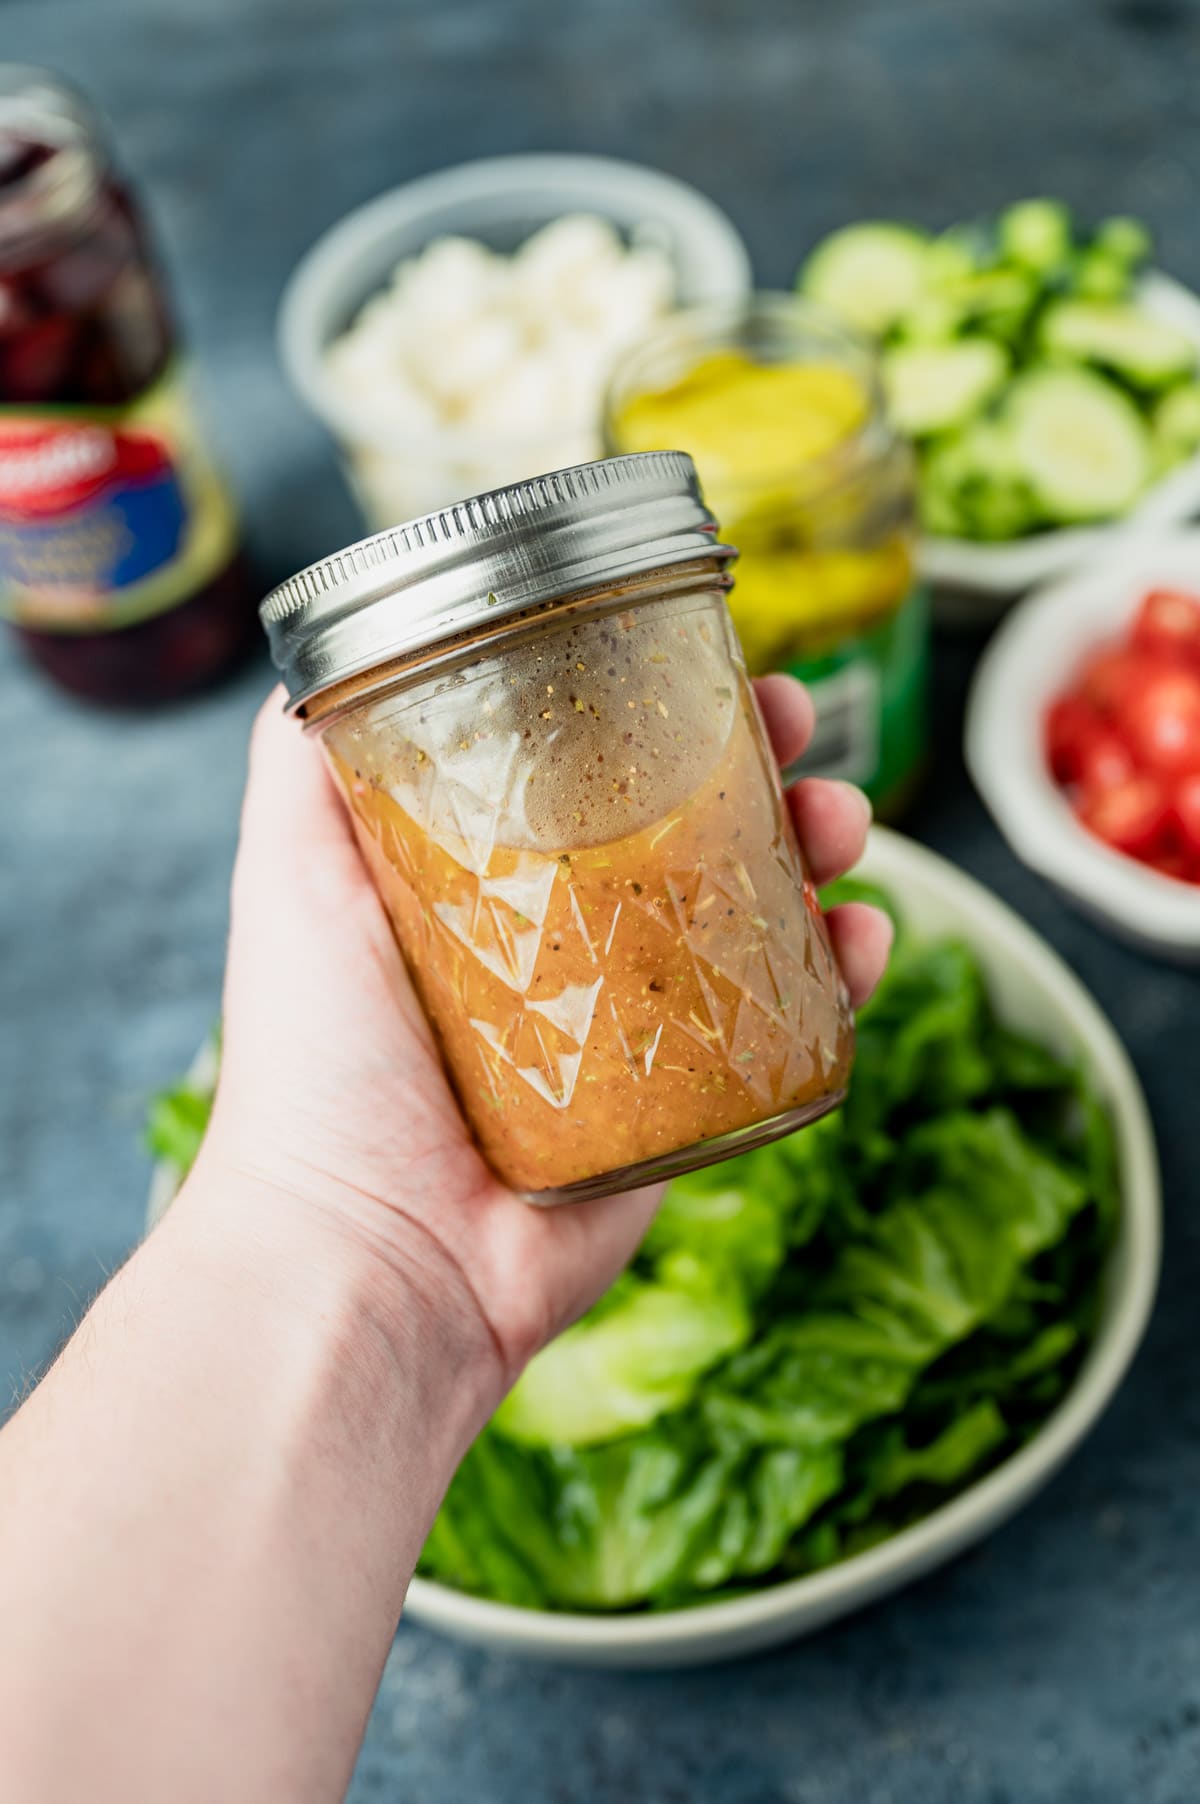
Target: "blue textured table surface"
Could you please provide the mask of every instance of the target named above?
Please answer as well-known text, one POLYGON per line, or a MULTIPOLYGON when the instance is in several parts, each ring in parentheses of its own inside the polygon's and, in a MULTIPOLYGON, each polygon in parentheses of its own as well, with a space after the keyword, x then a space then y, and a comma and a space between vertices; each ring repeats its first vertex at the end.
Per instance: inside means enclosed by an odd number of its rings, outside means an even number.
MULTIPOLYGON (((1186 0, 841 0, 615 0, 566 8, 553 0, 124 0, 5 0, 3 54, 58 63, 88 85, 109 114, 161 227, 201 365, 214 430, 235 477, 264 583, 354 535, 355 520, 323 439, 286 391, 274 358, 271 323, 281 283, 308 242, 347 208, 401 179, 468 156, 532 147, 623 153, 689 176, 729 210, 747 237, 762 280, 786 283, 803 246, 832 224, 866 212, 913 214, 935 224, 1027 192, 1063 192, 1085 212, 1134 211, 1153 222, 1168 269, 1200 282, 1200 28, 1186 0)), ((407 1627, 399 1634, 352 1789, 354 1804, 372 1799, 769 1804, 1178 1804, 1200 1797, 1200 1356, 1198 1347, 1200 983, 1120 949, 1071 915, 1006 852, 967 787, 958 750, 962 692, 973 648, 958 641, 939 647, 938 756, 911 830, 992 884, 1059 948, 1110 1012, 1142 1072, 1162 1144, 1167 1212, 1166 1270, 1155 1322, 1132 1376, 1091 1442, 1035 1505, 978 1551, 881 1608, 770 1658, 687 1675, 592 1676, 480 1655, 407 1627)), ((215 1013, 246 726, 269 677, 262 662, 210 698, 156 717, 122 718, 74 707, 45 686, 0 648, 0 1380, 19 1393, 138 1234, 148 1172, 138 1133, 146 1095, 186 1061, 215 1013)))

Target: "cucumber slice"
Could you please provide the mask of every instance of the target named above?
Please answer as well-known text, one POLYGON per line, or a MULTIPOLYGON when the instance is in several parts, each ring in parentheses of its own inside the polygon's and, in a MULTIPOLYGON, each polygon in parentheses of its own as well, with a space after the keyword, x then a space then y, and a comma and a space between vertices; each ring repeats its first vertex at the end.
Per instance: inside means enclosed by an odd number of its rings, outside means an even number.
POLYGON ((983 338, 969 338, 946 344, 907 344, 883 353, 882 376, 892 421, 907 436, 921 438, 959 426, 974 416, 1005 382, 1010 362, 1002 346, 983 338))
POLYGON ((976 225, 952 227, 933 239, 928 248, 927 259, 928 281, 935 287, 949 284, 966 279, 991 262, 992 248, 976 225))
POLYGON ((1197 363, 1197 346, 1185 333, 1155 318, 1133 304, 1082 300, 1064 300, 1048 308, 1041 322, 1040 339, 1043 350, 1051 355, 1097 365, 1139 388, 1156 389, 1194 373, 1197 363))
POLYGON ((964 280, 950 285, 947 292, 959 311, 963 324, 1011 341, 1020 335, 1039 296, 1038 284, 1030 274, 1017 268, 998 267, 990 270, 983 270, 964 280))
POLYGON ((934 290, 921 295, 894 327, 892 337, 897 342, 943 345, 956 338, 963 324, 962 310, 944 293, 934 290))
POLYGON ((920 518, 924 529, 935 534, 984 541, 1013 540, 1045 522, 1026 479, 1016 460, 1011 435, 1005 424, 986 419, 974 422, 963 431, 935 441, 922 462, 920 488, 920 518))
POLYGON ((1173 462, 1190 455, 1200 447, 1200 381, 1191 381, 1168 391, 1157 403, 1152 416, 1152 424, 1155 440, 1166 455, 1166 461, 1173 462))
POLYGON ((1014 204, 1001 214, 998 223, 1000 247, 1005 257, 1021 267, 1039 275, 1062 266, 1071 256, 1073 237, 1071 215, 1062 203, 1047 199, 1034 199, 1014 204))
POLYGON ((998 478, 976 483, 965 498, 965 512, 968 523, 968 536, 981 542, 1005 542, 1025 536, 1041 523, 1041 516, 1028 485, 1023 481, 998 478))
POLYGON ((1113 216, 1100 223, 1092 239, 1092 249, 1131 271, 1148 261, 1153 247, 1151 236, 1147 228, 1138 219, 1128 216, 1113 216))
POLYGON ((1106 302, 1122 302, 1128 300, 1132 287, 1132 277, 1128 267, 1100 250, 1090 249, 1079 255, 1071 274, 1070 285, 1074 294, 1083 299, 1106 302))
POLYGON ((936 482, 921 480, 918 501, 918 520, 923 531, 934 536, 956 538, 970 537, 970 524, 960 508, 954 491, 946 489, 936 482))
POLYGON ((929 239, 916 229, 885 222, 849 226, 828 236, 810 256, 799 274, 799 286, 811 298, 853 326, 873 336, 883 336, 915 302, 925 286, 929 239))
POLYGON ((1005 412, 1015 461, 1049 521, 1065 524, 1108 518, 1124 513, 1140 495, 1154 471, 1150 435, 1133 402, 1105 378, 1081 369, 1035 368, 1013 382, 1005 412))

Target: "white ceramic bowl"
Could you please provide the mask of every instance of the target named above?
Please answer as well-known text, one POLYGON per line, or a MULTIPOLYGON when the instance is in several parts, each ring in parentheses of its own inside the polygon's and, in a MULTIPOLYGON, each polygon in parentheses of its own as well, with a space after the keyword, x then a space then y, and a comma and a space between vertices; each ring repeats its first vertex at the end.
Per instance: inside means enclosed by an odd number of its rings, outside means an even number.
MULTIPOLYGON (((936 588, 938 617, 964 625, 993 618, 1017 597, 1088 560, 1106 558, 1116 538, 1132 529, 1147 532, 1176 526, 1192 517, 1200 506, 1200 454, 1186 461, 1150 487, 1137 507, 1123 520, 1100 526, 1049 531, 1008 543, 989 544, 930 536, 921 539, 918 556, 921 575, 936 588)), ((1139 298, 1150 313, 1188 335, 1200 349, 1200 297, 1160 272, 1150 272, 1140 283, 1139 298)))
MULTIPOLYGON (((1078 980, 1042 940, 985 889, 940 858, 895 833, 875 828, 860 874, 888 886, 900 900, 913 930, 932 936, 951 933, 971 943, 984 969, 997 1007, 1005 1019, 1086 1064, 1116 1123, 1122 1208, 1118 1237, 1111 1253, 1097 1336, 1070 1392, 1034 1438, 991 1473, 924 1519, 882 1544, 832 1568, 730 1601, 656 1614, 605 1617, 532 1611, 475 1598, 424 1579, 413 1580, 405 1607, 410 1618, 463 1639, 515 1653, 584 1665, 622 1668, 671 1667, 712 1662, 758 1650, 813 1631, 923 1575, 989 1532, 1029 1500, 1072 1452, 1107 1405, 1133 1357, 1151 1309, 1159 1265, 1160 1197, 1154 1137, 1137 1077, 1111 1026, 1078 980)), ((177 1185, 177 1173, 167 1166, 155 1172, 150 1216, 161 1213, 177 1185)), ((212 1079, 211 1054, 202 1054, 194 1071, 198 1082, 212 1079)))
POLYGON ((1016 853, 1085 911, 1142 948, 1182 963, 1200 962, 1200 889, 1178 882, 1108 848, 1079 823, 1047 768, 1041 740, 1044 711, 1089 650, 1125 629, 1147 588, 1174 585, 1200 593, 1200 529, 1148 537, 1128 535, 1115 539, 1105 559, 1023 601, 996 633, 979 666, 968 705, 965 746, 968 768, 983 799, 1016 853))
POLYGON ((608 219, 620 232, 660 246, 675 270, 676 299, 683 304, 739 298, 751 288, 750 263, 743 242, 728 218, 696 189, 660 171, 605 157, 531 154, 470 162, 405 184, 350 213, 322 237, 299 264, 285 290, 279 318, 279 346, 285 369, 299 395, 337 438, 350 479, 371 528, 379 528, 491 487, 600 455, 599 423, 565 421, 562 432, 496 441, 454 431, 411 438, 362 419, 328 375, 323 354, 372 294, 385 287, 396 265, 446 234, 466 235, 509 254, 537 229, 568 212, 584 211, 608 219))

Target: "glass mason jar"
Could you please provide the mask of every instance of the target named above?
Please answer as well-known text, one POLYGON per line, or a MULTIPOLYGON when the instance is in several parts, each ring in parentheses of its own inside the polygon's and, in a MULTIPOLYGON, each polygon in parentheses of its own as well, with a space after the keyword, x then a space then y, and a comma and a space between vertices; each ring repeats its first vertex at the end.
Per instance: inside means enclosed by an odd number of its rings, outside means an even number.
POLYGON ((605 447, 617 453, 680 445, 694 457, 708 499, 739 549, 739 572, 732 610, 752 673, 786 669, 809 683, 817 707, 817 731, 802 766, 807 772, 850 779, 866 788, 879 815, 896 814, 913 788, 924 754, 929 624, 927 599, 914 583, 915 482, 911 453, 887 423, 873 352, 823 313, 787 294, 758 294, 745 300, 679 311, 627 354, 614 374, 606 404, 605 447))
POLYGON ((492 493, 363 541, 281 585, 260 610, 295 713, 321 740, 467 1119, 494 1172, 533 1203, 556 1203, 613 1193, 723 1158, 804 1125, 841 1101, 851 1063, 854 1031, 846 993, 795 838, 726 604, 729 561, 686 455, 667 453, 587 464, 492 493))
POLYGON ((156 702, 201 685, 254 641, 256 622, 231 503, 205 452, 191 414, 163 282, 135 201, 113 169, 100 124, 80 95, 44 70, 0 64, 0 614, 8 615, 27 652, 64 686, 95 699, 121 703, 156 702))

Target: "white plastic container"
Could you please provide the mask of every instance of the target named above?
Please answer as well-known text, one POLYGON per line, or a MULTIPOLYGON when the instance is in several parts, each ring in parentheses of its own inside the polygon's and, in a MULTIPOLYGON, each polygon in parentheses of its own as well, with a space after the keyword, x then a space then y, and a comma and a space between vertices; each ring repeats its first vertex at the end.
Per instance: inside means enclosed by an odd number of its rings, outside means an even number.
POLYGON ((965 745, 966 761, 979 793, 1016 853, 1086 912, 1141 948, 1181 963, 1200 963, 1200 888, 1172 879, 1107 847, 1078 821, 1047 767, 1042 740, 1043 713, 1091 649, 1125 631, 1147 589, 1174 586, 1200 593, 1200 529, 1168 534, 1115 538, 1104 560, 1024 600, 998 631, 979 666, 968 706, 965 745))
POLYGON ((375 530, 472 494, 601 455, 599 411, 595 420, 564 417, 560 431, 489 439, 460 431, 407 433, 364 418, 329 376, 325 350, 355 319, 364 302, 387 285, 396 266, 446 235, 473 237, 499 253, 511 254, 538 229, 568 213, 592 213, 610 221, 624 238, 661 247, 674 266, 677 303, 736 299, 750 291, 751 275, 747 252, 733 225, 711 202, 686 184, 657 171, 612 159, 551 154, 508 157, 470 163, 405 184, 351 213, 322 237, 301 262, 285 290, 279 320, 279 346, 286 372, 301 398, 333 433, 368 523, 375 530))

